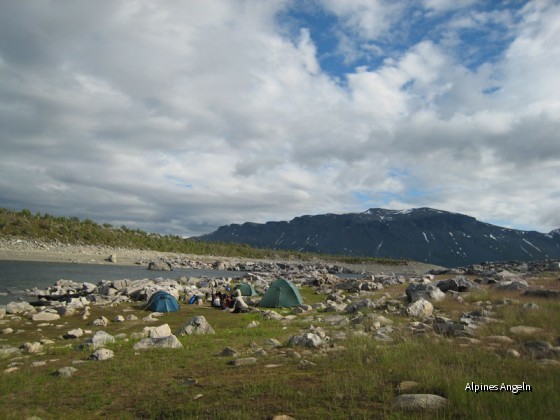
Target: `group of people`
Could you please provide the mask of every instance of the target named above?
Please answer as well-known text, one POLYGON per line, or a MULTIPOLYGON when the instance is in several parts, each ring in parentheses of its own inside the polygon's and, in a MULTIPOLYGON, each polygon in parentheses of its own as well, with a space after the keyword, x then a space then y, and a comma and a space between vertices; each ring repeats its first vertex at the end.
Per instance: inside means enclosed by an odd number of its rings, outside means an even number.
POLYGON ((212 294, 211 303, 213 307, 222 309, 224 310, 233 309, 233 313, 237 313, 244 312, 248 307, 247 303, 244 300, 241 291, 238 289, 236 289, 232 292, 222 292, 218 291, 212 294))

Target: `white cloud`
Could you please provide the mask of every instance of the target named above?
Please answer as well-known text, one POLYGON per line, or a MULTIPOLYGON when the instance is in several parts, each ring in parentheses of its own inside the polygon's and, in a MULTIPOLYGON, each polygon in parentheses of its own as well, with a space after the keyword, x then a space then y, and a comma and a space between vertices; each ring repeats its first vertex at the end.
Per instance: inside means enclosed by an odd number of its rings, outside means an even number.
MULTIPOLYGON (((200 234, 232 222, 280 220, 303 214, 365 210, 363 206, 428 206, 471 214, 485 220, 503 220, 545 231, 560 227, 555 207, 559 196, 555 175, 560 168, 560 145, 555 139, 560 127, 559 83, 556 74, 560 58, 559 7, 553 2, 531 2, 518 12, 517 22, 510 27, 511 46, 499 57, 472 69, 460 61, 453 45, 424 38, 391 52, 380 65, 360 67, 337 79, 322 71, 313 32, 303 27, 294 39, 286 38, 277 12, 297 6, 297 2, 225 1, 199 2, 81 2, 59 10, 25 2, 9 3, 0 19, 0 97, 7 98, 0 103, 0 205, 83 217, 177 234, 200 234)), ((382 36, 388 46, 397 21, 406 11, 406 2, 316 1, 340 19, 340 31, 364 58, 364 44, 382 36)), ((463 13, 438 29, 442 33, 501 20, 513 22, 510 12, 482 14, 468 8, 468 2, 460 4, 463 13)), ((428 2, 425 8, 438 13, 455 8, 449 2, 428 2)), ((371 43, 376 57, 384 51, 371 43)))

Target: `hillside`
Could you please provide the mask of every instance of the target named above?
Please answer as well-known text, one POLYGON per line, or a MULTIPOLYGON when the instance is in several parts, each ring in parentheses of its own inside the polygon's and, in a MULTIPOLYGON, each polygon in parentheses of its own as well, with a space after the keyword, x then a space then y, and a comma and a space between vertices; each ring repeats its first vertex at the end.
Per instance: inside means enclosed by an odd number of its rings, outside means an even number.
POLYGON ((252 246, 276 249, 295 249, 299 251, 383 258, 409 259, 452 267, 488 261, 520 260, 525 261, 560 257, 560 232, 556 230, 548 234, 510 229, 481 222, 470 216, 427 208, 421 208, 402 211, 379 209, 370 209, 362 213, 336 214, 297 217, 290 221, 269 222, 264 224, 250 223, 223 226, 214 232, 200 237, 201 240, 235 243, 244 243, 252 246))

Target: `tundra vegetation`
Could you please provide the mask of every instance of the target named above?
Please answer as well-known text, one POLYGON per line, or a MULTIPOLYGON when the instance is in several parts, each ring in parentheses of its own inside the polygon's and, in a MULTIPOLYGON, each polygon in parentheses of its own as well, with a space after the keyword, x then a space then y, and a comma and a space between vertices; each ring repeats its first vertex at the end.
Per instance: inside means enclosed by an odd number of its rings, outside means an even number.
POLYGON ((55 216, 47 214, 33 213, 27 209, 17 211, 0 208, 0 237, 8 237, 34 239, 46 242, 56 242, 68 244, 87 245, 102 245, 111 247, 182 253, 186 254, 265 259, 293 259, 308 261, 319 258, 323 260, 347 263, 363 263, 404 264, 403 260, 394 260, 383 258, 353 257, 349 256, 336 256, 303 252, 256 248, 243 244, 204 241, 190 238, 185 238, 175 235, 164 235, 146 232, 139 229, 131 229, 124 225, 117 227, 107 223, 99 224, 90 219, 81 220, 76 217, 55 216))
MULTIPOLYGON (((264 319, 261 313, 234 314, 204 305, 182 305, 178 312, 164 314, 149 324, 143 319, 148 315, 138 303, 131 302, 114 305, 92 305, 90 319, 136 316, 137 320, 110 323, 103 327, 96 327, 76 314, 50 322, 36 323, 20 315, 4 316, 2 329, 9 325, 13 333, 0 335, 2 347, 19 346, 23 343, 49 340, 38 353, 10 355, 0 361, 3 372, 0 384, 0 417, 10 419, 31 417, 50 418, 269 418, 281 414, 301 418, 555 418, 559 412, 560 362, 553 360, 546 364, 525 350, 528 342, 544 341, 558 345, 560 322, 560 299, 526 296, 519 292, 485 288, 464 294, 462 299, 447 298, 434 304, 434 316, 454 317, 458 314, 493 306, 495 321, 479 327, 475 339, 465 340, 429 332, 418 334, 410 326, 414 320, 403 312, 364 308, 359 313, 361 327, 346 323, 335 325, 325 322, 331 314, 320 309, 308 311, 287 320, 264 319), (133 345, 139 341, 134 335, 145 327, 168 324, 174 332, 189 319, 198 315, 203 315, 216 332, 211 335, 190 335, 178 337, 183 348, 136 351, 133 345), (118 339, 104 347, 114 352, 115 358, 103 361, 90 361, 91 349, 80 349, 81 340, 63 339, 64 332, 78 328, 105 331, 118 339), (394 407, 399 394, 436 394, 447 399, 448 405, 438 411, 403 411, 394 407), (321 327, 332 340, 319 349, 288 346, 290 336, 321 327), (469 392, 464 389, 469 384, 529 384, 533 392, 469 392), (389 342, 375 339, 376 327, 366 321, 382 314, 392 324, 395 332, 389 342), (529 335, 511 333, 511 328, 520 325, 539 328, 529 335), (58 370, 70 366, 78 370, 69 378, 56 376, 58 370), (231 361, 250 357, 256 357, 249 366, 232 366, 231 361), (225 347, 233 348, 238 355, 222 356, 225 347), (271 338, 278 340, 282 346, 273 348, 268 345, 271 338)), ((406 284, 395 284, 367 295, 373 301, 387 295, 402 298, 406 284)), ((535 285, 559 289, 560 280, 556 274, 544 272, 531 280, 535 285)), ((307 285, 300 289, 305 304, 323 303, 326 297, 307 285)), ((283 317, 291 314, 291 309, 275 309, 283 317)), ((350 320, 358 315, 342 313, 350 320)))

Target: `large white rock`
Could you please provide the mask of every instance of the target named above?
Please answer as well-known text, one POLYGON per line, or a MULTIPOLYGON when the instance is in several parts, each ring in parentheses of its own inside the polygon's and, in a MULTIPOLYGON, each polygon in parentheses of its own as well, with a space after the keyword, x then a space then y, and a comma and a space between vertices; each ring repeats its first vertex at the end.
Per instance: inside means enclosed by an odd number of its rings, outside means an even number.
POLYGON ((428 301, 422 298, 419 299, 409 305, 406 310, 408 315, 414 317, 428 317, 432 315, 434 308, 432 304, 428 301))
POLYGON ((145 337, 152 338, 164 337, 172 335, 172 332, 168 324, 164 324, 157 327, 144 327, 143 331, 145 337))
POLYGON ((27 312, 32 312, 30 313, 36 312, 36 309, 28 302, 23 301, 25 302, 11 302, 6 305, 6 313, 9 314, 17 314, 27 312))
POLYGON ((174 334, 169 336, 154 338, 145 338, 141 340, 133 346, 134 350, 142 350, 158 348, 172 348, 176 349, 179 348, 183 348, 183 346, 174 334))
POLYGON ((319 335, 312 333, 307 333, 300 335, 292 336, 287 344, 290 346, 303 346, 315 348, 319 348, 323 345, 323 341, 319 335))
POLYGON ((40 352, 43 348, 43 345, 39 342, 25 342, 21 347, 24 352, 30 354, 36 353, 40 352))
POLYGON ((207 321, 204 316, 195 316, 185 323, 175 334, 180 336, 184 335, 201 334, 215 334, 215 332, 207 321))
POLYGON ((103 348, 96 350, 89 358, 92 360, 102 361, 114 358, 114 352, 111 350, 103 348))
POLYGON ((94 349, 100 348, 107 344, 114 343, 116 339, 111 335, 104 331, 97 331, 94 335, 86 340, 84 344, 86 347, 90 347, 94 349))

